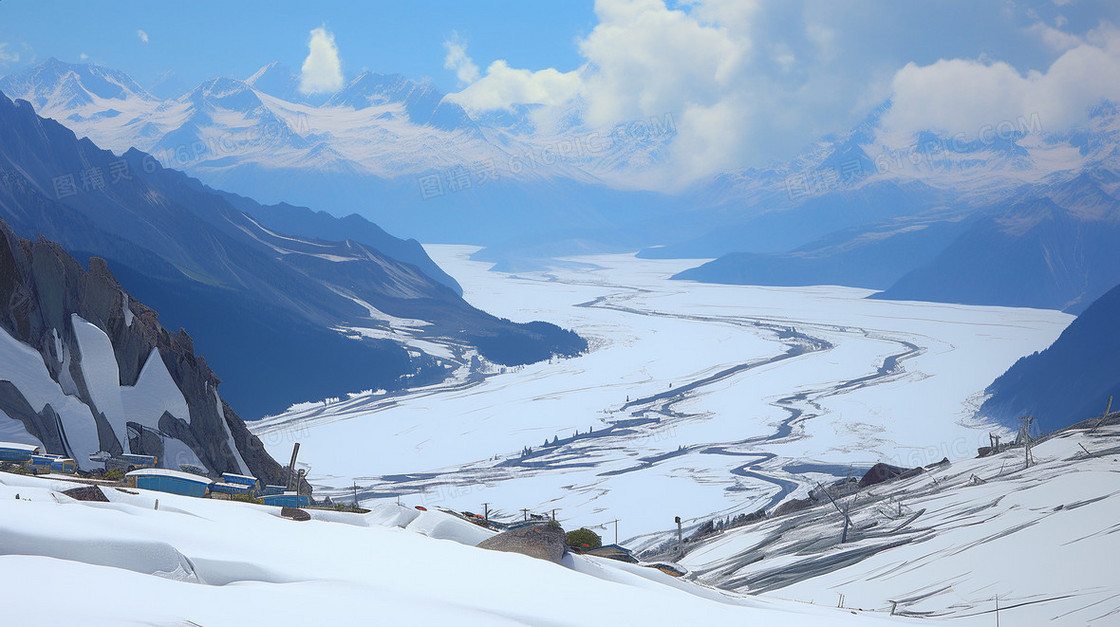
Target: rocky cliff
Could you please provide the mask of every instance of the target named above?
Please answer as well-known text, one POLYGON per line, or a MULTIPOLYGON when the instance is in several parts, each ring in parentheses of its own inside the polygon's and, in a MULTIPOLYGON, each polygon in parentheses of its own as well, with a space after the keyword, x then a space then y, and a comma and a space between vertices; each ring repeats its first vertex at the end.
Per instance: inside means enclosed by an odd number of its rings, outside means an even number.
POLYGON ((201 356, 195 354, 193 342, 185 330, 171 333, 161 326, 157 312, 129 297, 100 257, 90 258, 88 271, 57 244, 41 239, 35 242, 16 236, 6 222, 0 220, 0 348, 5 357, 0 366, 0 436, 38 442, 49 452, 71 456, 83 467, 90 467, 88 452, 157 454, 161 466, 201 465, 211 472, 246 472, 272 483, 282 480, 283 470, 218 393, 219 379, 201 356), (34 359, 40 357, 44 371, 34 359))

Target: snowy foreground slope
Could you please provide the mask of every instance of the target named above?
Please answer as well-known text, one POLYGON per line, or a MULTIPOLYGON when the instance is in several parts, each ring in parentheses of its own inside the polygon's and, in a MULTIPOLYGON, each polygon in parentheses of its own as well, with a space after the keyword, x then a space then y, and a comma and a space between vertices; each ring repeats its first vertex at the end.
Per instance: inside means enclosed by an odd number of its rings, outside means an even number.
POLYGON ((295 440, 318 493, 349 499, 355 482, 362 498, 400 494, 405 503, 482 512, 484 502, 507 513, 553 510, 567 527, 589 526, 613 540, 613 519, 620 518, 619 539, 670 528, 676 515, 685 519, 687 529, 713 517, 771 509, 786 499, 802 496, 814 486, 883 461, 908 467, 973 456, 993 426, 972 421, 977 394, 1020 357, 1048 346, 1073 317, 1054 311, 867 300, 870 291, 838 287, 772 288, 702 284, 668 279, 691 261, 638 259, 628 255, 581 256, 545 271, 510 274, 489 271, 489 264, 469 261, 473 247, 429 247, 430 254, 460 282, 469 301, 514 320, 547 319, 587 337, 593 349, 578 358, 541 363, 400 394, 363 395, 328 403, 308 404, 249 425, 275 457, 286 457, 295 440))
POLYGON ((516 554, 489 551, 472 547, 490 532, 440 512, 423 512, 380 500, 367 515, 314 511, 312 521, 297 522, 279 517, 277 508, 140 491, 134 494, 106 487, 109 503, 78 502, 58 492, 74 485, 65 481, 5 474, 0 474, 0 588, 4 602, 4 624, 163 625, 449 624, 462 625, 548 625, 711 624, 821 625, 912 624, 916 621, 813 605, 740 596, 673 579, 653 569, 569 554, 561 565, 516 554))
MULTIPOLYGON (((851 525, 846 543, 840 544, 842 517, 826 499, 812 508, 730 530, 690 546, 679 563, 690 570, 688 578, 727 589, 834 605, 842 594, 847 607, 882 608, 897 600, 899 613, 915 616, 974 617, 982 624, 995 624, 994 610, 998 604, 1004 624, 1120 625, 1120 461, 1120 427, 1114 423, 1094 429, 1090 428, 1065 431, 1031 448, 1035 465, 1025 469, 1024 448, 1014 448, 986 458, 960 460, 912 478, 872 486, 838 501, 840 507, 850 507, 851 525)), ((664 535, 646 539, 653 544, 671 539, 664 535)))

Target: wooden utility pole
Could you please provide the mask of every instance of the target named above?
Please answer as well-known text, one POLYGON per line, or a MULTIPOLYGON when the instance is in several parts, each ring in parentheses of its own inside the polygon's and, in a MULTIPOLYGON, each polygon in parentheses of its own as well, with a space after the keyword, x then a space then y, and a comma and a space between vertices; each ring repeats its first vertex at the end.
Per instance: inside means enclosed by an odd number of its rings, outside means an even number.
POLYGON ((359 504, 357 495, 359 486, 354 482, 352 486, 353 496, 353 505, 356 509, 359 504))
POLYGON ((527 508, 522 508, 521 510, 523 514, 523 520, 526 521, 528 520, 528 514, 530 510, 527 508))
POLYGON ((683 536, 682 521, 680 517, 676 515, 675 520, 678 530, 678 556, 683 556, 683 536))
POLYGON ((1020 438, 1024 444, 1025 456, 1025 467, 1028 468, 1033 464, 1033 459, 1031 451, 1031 438, 1029 432, 1033 419, 1030 415, 1026 415, 1019 418, 1023 421, 1020 433, 1020 438))
MULTIPOLYGON (((826 488, 825 488, 818 482, 817 484, 819 489, 825 494, 837 510, 844 518, 844 525, 841 543, 846 541, 847 532, 850 520, 847 511, 840 508, 826 488)), ((848 504, 850 507, 850 500, 848 504)))
POLYGON ((617 545, 618 543, 618 525, 619 519, 615 518, 612 522, 614 526, 614 544, 617 545))
POLYGON ((289 466, 288 481, 287 489, 292 489, 292 484, 296 477, 296 471, 295 466, 300 446, 300 442, 296 442, 294 445, 289 466))
POLYGON ((484 509, 484 520, 488 525, 489 521, 489 504, 490 503, 487 502, 483 503, 484 509))
POLYGON ((1105 413, 1101 417, 1090 431, 1091 433, 1101 426, 1108 417, 1111 412, 1111 406, 1114 397, 1110 396, 1108 402, 1105 413))

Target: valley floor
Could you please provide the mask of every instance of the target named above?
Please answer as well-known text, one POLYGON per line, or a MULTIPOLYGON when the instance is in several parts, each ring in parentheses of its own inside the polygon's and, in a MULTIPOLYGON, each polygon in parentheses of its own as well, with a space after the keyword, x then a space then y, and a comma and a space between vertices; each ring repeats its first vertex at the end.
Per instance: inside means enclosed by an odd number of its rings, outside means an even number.
POLYGON ((512 274, 489 271, 489 264, 469 261, 473 247, 431 246, 428 253, 462 284, 470 303, 516 321, 543 319, 577 331, 591 342, 591 351, 580 357, 479 374, 467 372, 443 384, 398 395, 361 395, 340 401, 308 404, 249 425, 277 459, 287 459, 295 440, 318 494, 349 500, 401 495, 403 502, 481 512, 485 503, 499 514, 517 515, 522 508, 555 514, 568 527, 589 526, 613 540, 614 520, 619 517, 620 539, 670 528, 678 515, 692 528, 713 516, 755 511, 804 494, 817 483, 856 473, 880 461, 908 467, 972 456, 996 427, 971 420, 981 390, 1020 357, 1048 346, 1073 318, 1055 311, 865 300, 868 290, 834 287, 780 288, 710 285, 668 279, 696 261, 638 259, 628 254, 563 259, 547 270, 512 274))

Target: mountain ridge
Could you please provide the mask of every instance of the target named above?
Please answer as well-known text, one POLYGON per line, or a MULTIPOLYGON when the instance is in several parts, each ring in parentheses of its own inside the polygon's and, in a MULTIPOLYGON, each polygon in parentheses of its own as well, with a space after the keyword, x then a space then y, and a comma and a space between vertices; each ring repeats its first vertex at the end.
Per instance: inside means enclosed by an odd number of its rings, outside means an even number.
MULTIPOLYGON (((0 167, 13 185, 0 194, 0 212, 17 232, 30 237, 42 232, 60 240, 69 251, 103 257, 130 290, 180 325, 194 329, 197 340, 227 377, 227 395, 250 416, 280 411, 293 403, 377 387, 389 389, 439 380, 453 364, 407 347, 417 335, 451 342, 469 363, 472 345, 510 365, 583 351, 579 338, 551 325, 520 325, 490 316, 466 304, 451 288, 430 278, 417 268, 359 244, 338 248, 342 244, 278 236, 246 217, 225 198, 184 174, 164 167, 137 149, 118 157, 51 120, 38 117, 28 103, 0 98, 0 167), (389 329, 383 314, 409 319, 427 319, 429 327, 413 329, 389 329), (356 340, 337 328, 356 325, 382 329, 381 338, 356 340), (403 291, 381 289, 401 280, 412 285, 403 291), (333 250, 322 259, 315 258, 315 247, 333 250), (297 367, 283 367, 298 354, 297 367), (353 270, 365 269, 357 282, 353 270)), ((400 245, 421 256, 420 246, 401 241, 400 245)))

